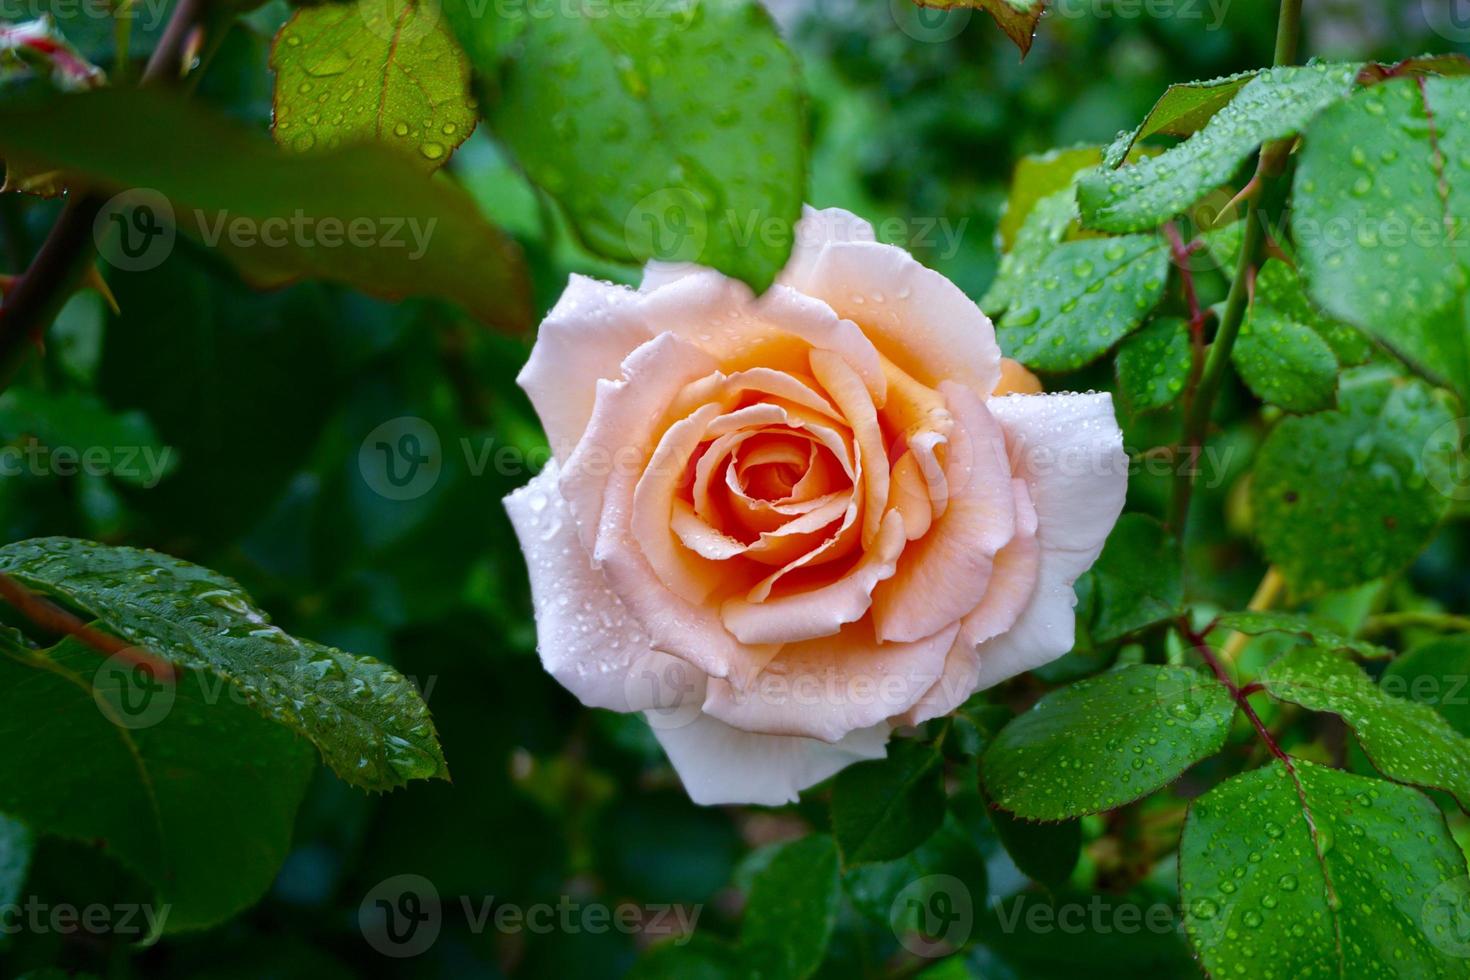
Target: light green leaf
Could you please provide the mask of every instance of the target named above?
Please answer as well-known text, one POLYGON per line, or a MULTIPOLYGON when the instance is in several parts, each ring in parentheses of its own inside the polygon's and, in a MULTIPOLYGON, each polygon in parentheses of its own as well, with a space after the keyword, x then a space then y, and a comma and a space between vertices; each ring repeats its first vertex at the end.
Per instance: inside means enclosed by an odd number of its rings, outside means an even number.
POLYGON ((1323 109, 1347 95, 1355 84, 1358 65, 1327 64, 1269 69, 1250 81, 1191 138, 1165 152, 1114 171, 1103 170, 1079 181, 1078 198, 1084 226, 1112 232, 1136 232, 1152 229, 1184 211, 1215 188, 1227 182, 1248 156, 1263 143, 1296 133, 1323 109))
POLYGON ((1470 896, 1465 861, 1432 802, 1415 790, 1294 759, 1295 778, 1281 761, 1225 782, 1192 804, 1180 849, 1181 896, 1187 933, 1206 970, 1214 977, 1255 976, 1265 967, 1281 977, 1464 977, 1467 946, 1463 933, 1463 904, 1470 896))
POLYGON ((1049 195, 1036 203, 1019 229, 1013 247, 1002 256, 996 278, 980 303, 981 307, 993 316, 1011 307, 1029 289, 1034 289, 1037 275, 1046 258, 1065 238, 1069 227, 1076 219, 1075 193, 1069 187, 1049 195))
POLYGON ((1431 707, 1384 693, 1360 667, 1336 654, 1314 647, 1302 647, 1288 652, 1268 666, 1261 679, 1272 696, 1312 710, 1337 714, 1354 730, 1365 752, 1379 771, 1394 781, 1446 790, 1464 806, 1470 802, 1470 741, 1455 731, 1448 721, 1431 707))
POLYGON ((1417 555, 1448 508, 1448 499, 1435 487, 1449 485, 1456 444, 1452 414, 1428 387, 1417 381, 1403 382, 1368 367, 1343 374, 1339 410, 1282 420, 1270 434, 1257 457, 1250 493, 1256 529, 1268 559, 1279 567, 1293 588, 1305 592, 1353 586, 1397 570, 1417 555))
POLYGON ((1318 646, 1333 650, 1344 650, 1365 658, 1380 659, 1392 656, 1392 650, 1366 641, 1346 636, 1331 628, 1312 621, 1304 616, 1291 613, 1263 611, 1224 612, 1216 621, 1216 627, 1255 636, 1276 632, 1291 634, 1318 646))
POLYGON ((775 980, 800 980, 813 974, 822 962, 836 917, 840 894, 839 857, 833 838, 824 834, 815 834, 780 846, 752 883, 741 932, 741 947, 747 959, 760 965, 760 975, 775 980))
POLYGON ((1188 322, 1179 317, 1161 317, 1124 341, 1119 349, 1116 365, 1120 393, 1133 411, 1145 411, 1169 405, 1183 392, 1192 366, 1193 356, 1188 322))
POLYGON ((1460 735, 1470 736, 1470 633, 1437 638, 1421 644, 1393 660, 1385 670, 1380 682, 1386 693, 1434 706, 1460 735))
POLYGON ((202 671, 224 680, 231 692, 262 715, 308 738, 342 779, 367 789, 387 790, 415 779, 448 776, 429 712, 414 684, 387 665, 290 636, 272 624, 234 581, 200 567, 154 552, 51 537, 0 547, 0 570, 29 588, 56 598, 94 618, 121 637, 178 666, 202 671))
POLYGON ((375 3, 327 4, 297 9, 276 36, 271 48, 270 66, 276 73, 273 106, 273 135, 280 144, 300 151, 333 148, 343 143, 375 141, 401 149, 418 165, 428 170, 441 166, 472 131, 478 118, 470 90, 470 68, 441 15, 438 3, 419 0, 389 0, 375 3))
POLYGON ((1235 709, 1227 688, 1198 671, 1182 667, 1134 665, 1092 677, 1047 695, 1003 730, 984 756, 982 768, 987 791, 996 803, 1022 819, 1056 821, 1115 808, 1164 787, 1195 763, 1222 748, 1235 709))
MULTIPOLYGON (((484 321, 507 329, 523 329, 531 319, 528 281, 519 249, 480 216, 471 198, 451 181, 429 180, 399 152, 368 143, 319 154, 295 154, 276 147, 270 140, 179 96, 154 89, 105 89, 0 106, 0 153, 69 172, 71 183, 111 193, 124 188, 149 188, 167 200, 167 213, 148 211, 160 229, 173 225, 228 258, 253 285, 273 288, 307 276, 340 281, 379 297, 432 296, 454 301, 484 321)), ((134 246, 163 248, 168 239, 151 235, 146 240, 133 236, 134 246)), ((116 224, 146 212, 118 210, 116 224)))
POLYGON ((938 829, 944 814, 945 797, 942 781, 942 757, 937 746, 909 739, 892 742, 887 758, 860 763, 843 770, 835 779, 831 803, 833 829, 845 865, 898 859, 913 850, 938 829))
POLYGON ((107 852, 149 884, 170 912, 159 928, 171 932, 202 928, 223 921, 251 905, 265 893, 288 852, 295 815, 314 765, 309 746, 286 729, 256 715, 204 672, 176 670, 171 684, 126 669, 70 638, 49 652, 0 653, 0 737, 15 750, 0 756, 0 809, 48 835, 86 842, 105 841, 107 852))
POLYGON ((1167 247, 1154 236, 1138 235, 1116 238, 1075 241, 1061 244, 1047 254, 1030 285, 1017 295, 998 328, 998 338, 1005 353, 1034 369, 1045 371, 1073 370, 1092 362, 1139 326, 1161 298, 1167 281, 1169 257, 1167 247))
POLYGON ((1205 126, 1214 115, 1226 106, 1245 85, 1260 73, 1253 70, 1219 78, 1171 85, 1160 98, 1137 129, 1108 148, 1106 166, 1114 170, 1122 164, 1127 154, 1142 140, 1159 133, 1180 137, 1190 136, 1205 126))
POLYGON ((1096 610, 1090 631, 1094 642, 1107 643, 1157 623, 1179 616, 1183 610, 1183 589, 1177 541, 1156 518, 1142 514, 1123 514, 1108 538, 1103 550, 1092 570, 1096 610))
POLYGON ((719 269, 763 292, 787 260, 805 191, 806 145, 797 66, 763 7, 751 0, 680 0, 611 16, 592 16, 578 9, 548 8, 548 16, 527 19, 512 57, 501 67, 498 48, 480 34, 504 29, 495 18, 474 18, 451 4, 450 20, 481 76, 499 80, 499 92, 484 99, 489 124, 532 179, 561 203, 581 239, 591 251, 610 259, 692 261, 719 269))
POLYGON ((1312 328, 1293 321, 1270 306, 1257 303, 1248 312, 1231 353, 1231 359, 1243 382, 1263 401, 1291 412, 1308 413, 1333 407, 1336 401, 1338 363, 1331 347, 1312 328))
POLYGON ((108 473, 120 481, 149 488, 176 468, 180 458, 171 448, 162 445, 149 419, 142 412, 113 413, 95 394, 76 392, 55 394, 29 388, 11 388, 0 396, 0 442, 29 437, 51 450, 83 450, 95 446, 113 453, 108 466, 108 473))
POLYGON ((1444 379, 1464 396, 1470 395, 1470 321, 1467 317, 1466 296, 1470 270, 1466 244, 1470 237, 1470 126, 1470 78, 1408 78, 1377 84, 1325 113, 1306 131, 1295 178, 1293 229, 1300 255, 1300 266, 1314 302, 1332 316, 1363 329, 1433 377, 1444 379))
MULTIPOLYGON (((1001 252, 1010 252, 1015 246, 1018 235, 1034 209, 1044 200, 1060 192, 1072 189, 1078 172, 1098 165, 1101 161, 1101 149, 1095 145, 1050 150, 1043 154, 1028 154, 1019 160, 1013 173, 1007 198, 996 230, 1001 252)), ((1073 202, 1072 217, 1076 216, 1073 202)))

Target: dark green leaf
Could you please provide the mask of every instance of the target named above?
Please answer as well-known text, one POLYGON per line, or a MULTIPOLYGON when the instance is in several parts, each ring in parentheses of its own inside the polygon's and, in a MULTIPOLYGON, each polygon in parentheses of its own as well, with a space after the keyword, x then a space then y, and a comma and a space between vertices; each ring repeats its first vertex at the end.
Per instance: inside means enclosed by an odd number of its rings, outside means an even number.
POLYGON ((472 131, 478 118, 470 91, 470 70, 436 4, 417 0, 389 0, 377 3, 320 5, 296 10, 278 34, 271 47, 270 66, 276 73, 273 107, 273 134, 279 144, 300 151, 334 148, 342 143, 377 141, 398 148, 423 169, 439 168, 472 131))
POLYGON ((1376 768, 1392 780, 1449 791, 1463 806, 1470 802, 1470 741, 1455 731, 1448 721, 1430 706, 1385 694, 1360 667, 1336 654, 1312 646, 1291 650, 1271 664, 1261 679, 1272 696, 1312 710, 1337 714, 1352 728, 1376 768))
POLYGON ((1449 410, 1422 382, 1402 382, 1366 367, 1342 375, 1340 410, 1284 420, 1270 433, 1257 458, 1250 492, 1256 527, 1267 557, 1297 590, 1312 591, 1357 585, 1398 569, 1417 555, 1446 511, 1449 501, 1436 487, 1449 485, 1457 439, 1449 410))
POLYGON ((907 854, 929 837, 943 820, 945 797, 942 781, 942 756, 936 746, 909 739, 894 741, 886 759, 869 761, 844 769, 835 779, 831 804, 833 828, 845 865, 892 860, 907 854))
POLYGON ((86 842, 105 842, 106 851, 149 884, 171 911, 159 927, 170 932, 200 928, 222 921, 252 904, 267 890, 288 851, 294 818, 314 764, 308 744, 234 700, 227 686, 206 672, 179 669, 168 684, 68 640, 47 653, 0 654, 0 691, 4 691, 0 733, 15 750, 0 757, 0 809, 49 835, 86 842))
POLYGON ((1281 977, 1320 976, 1350 978, 1386 975, 1427 978, 1465 976, 1463 910, 1470 893, 1465 862, 1432 802, 1415 790, 1294 760, 1295 778, 1280 761, 1222 784, 1192 804, 1180 850, 1181 896, 1190 940, 1211 977, 1254 976, 1266 966, 1281 977))
MULTIPOLYGON (((167 201, 177 227, 225 255, 257 286, 277 286, 306 276, 345 282, 377 297, 432 296, 453 300, 486 322, 517 330, 530 321, 530 301, 520 251, 480 216, 470 197, 450 181, 430 181, 398 152, 369 143, 320 154, 297 155, 183 98, 154 90, 106 89, 0 106, 0 153, 70 172, 80 182, 106 192, 135 187, 153 189, 167 201), (159 149, 161 133, 169 140, 167 153, 159 149)), ((151 213, 166 228, 171 215, 151 213)), ((121 220, 144 213, 115 211, 121 220)), ((169 239, 149 236, 158 249, 169 239)))
MULTIPOLYGON (((488 122, 532 179, 562 204, 581 239, 593 252, 611 259, 693 261, 719 269, 763 292, 788 259, 805 190, 806 146, 797 67, 764 9, 750 0, 695 0, 595 17, 578 9, 556 8, 527 20, 514 58, 506 63, 496 98, 485 97, 488 122)), ((477 35, 505 29, 492 17, 470 17, 454 4, 448 14, 480 74, 494 79, 499 65, 481 60, 498 52, 477 35)))
POLYGON ((1245 611, 1222 614, 1216 621, 1217 628, 1232 630, 1254 636, 1276 632, 1292 634, 1323 648, 1348 651, 1363 657, 1378 659, 1392 656, 1392 650, 1366 641, 1349 637, 1298 614, 1264 611, 1245 611))
POLYGON ((740 951, 719 939, 696 934, 687 942, 675 940, 658 944, 647 951, 628 974, 629 980, 749 980, 752 968, 742 961, 740 951))
MULTIPOLYGON (((34 846, 33 834, 27 826, 16 819, 0 814, 0 909, 18 901, 25 884, 34 846)), ((0 649, 0 660, 7 655, 0 649)))
POLYGON ((917 937, 924 927, 934 925, 923 918, 939 888, 943 889, 946 897, 938 901, 949 904, 955 925, 965 918, 972 924, 974 910, 984 907, 988 886, 985 858, 977 847, 970 830, 951 812, 935 834, 909 854, 894 861, 861 865, 845 869, 844 885, 855 907, 872 921, 890 928, 898 935, 909 934, 917 937))
POLYGON ((1091 572, 1094 581, 1096 608, 1090 634, 1097 643, 1110 642, 1149 626, 1179 616, 1183 610, 1183 587, 1177 542, 1158 520, 1148 515, 1134 513, 1121 516, 1091 572))
POLYGON ((1192 764, 1222 748, 1235 708, 1228 689, 1198 671, 1182 667, 1135 665, 1099 675, 1049 694, 1003 730, 984 757, 982 767, 986 788, 995 802, 1022 819, 1056 821, 1115 808, 1168 785, 1192 764))
POLYGON ((1255 300, 1256 308, 1271 308, 1277 315, 1311 328, 1327 342, 1340 364, 1344 366, 1355 366, 1366 362, 1374 349, 1368 337, 1354 326, 1323 315, 1310 301, 1296 269, 1279 260, 1271 259, 1261 267, 1256 281, 1255 300))
POLYGON ((1465 246, 1470 230, 1470 136, 1460 118, 1470 113, 1470 79, 1430 78, 1394 80, 1372 87, 1323 114, 1306 132, 1295 179, 1293 225, 1303 274, 1314 302, 1329 314, 1363 329, 1415 364, 1420 369, 1453 385, 1464 396, 1470 393, 1470 323, 1466 317, 1466 286, 1470 273, 1465 246))
POLYGON ((1162 317, 1125 340, 1119 349, 1116 366, 1120 391, 1130 407, 1137 411, 1144 411, 1164 406, 1172 402, 1183 392, 1192 366, 1193 357, 1188 324, 1184 319, 1176 317, 1162 317))
POLYGON ((13 388, 0 396, 0 440, 7 441, 30 437, 49 450, 54 462, 58 451, 75 453, 78 457, 76 472, 87 473, 88 465, 81 457, 84 452, 95 448, 107 452, 105 468, 107 474, 121 481, 150 489, 175 469, 179 460, 172 448, 162 445, 150 421, 141 412, 114 413, 95 396, 83 393, 53 394, 27 388, 13 388))
POLYGON ((1389 694, 1434 706, 1460 735, 1470 736, 1470 635, 1463 634, 1430 640, 1397 657, 1389 664, 1380 681, 1382 688, 1389 694))
POLYGON ((1072 370, 1092 362, 1141 324, 1163 295, 1168 272, 1169 252, 1160 240, 1148 234, 1116 238, 1083 240, 1061 244, 1047 254, 1031 283, 1016 296, 998 329, 998 338, 1006 354, 1035 369, 1046 371, 1072 370))
POLYGON ((1034 880, 1053 888, 1061 886, 1070 878, 1080 855, 1081 843, 1081 824, 1075 820, 1053 823, 1036 823, 1017 818, 1002 809, 991 809, 989 815, 1003 846, 1019 870, 1034 880))
POLYGON ((1262 400, 1291 412, 1308 413, 1333 407, 1336 400, 1338 364, 1332 349, 1314 330, 1285 316, 1272 307, 1257 303, 1248 312, 1231 353, 1232 360, 1243 382, 1262 400))
POLYGON ((1269 69, 1250 81, 1191 138, 1164 153, 1114 171, 1102 170, 1079 181, 1078 199, 1084 225, 1109 232, 1136 232, 1152 229, 1189 208, 1211 190, 1227 182, 1248 156, 1265 142, 1294 134, 1326 107, 1347 95, 1353 87, 1359 65, 1321 65, 1269 69))
POLYGON ((741 931, 741 946, 749 960, 761 964, 761 976, 777 980, 801 980, 815 972, 823 959, 836 916, 840 893, 839 856, 832 837, 818 833, 781 846, 753 881, 741 931))
POLYGON ((121 637, 178 666, 203 671, 223 680, 236 696, 264 716, 308 738, 342 779, 365 788, 384 791, 414 779, 448 776, 429 712, 414 684, 384 664, 289 636, 271 623, 234 581, 210 571, 154 552, 64 539, 38 539, 0 547, 0 570, 32 589, 58 598, 95 618, 121 637))

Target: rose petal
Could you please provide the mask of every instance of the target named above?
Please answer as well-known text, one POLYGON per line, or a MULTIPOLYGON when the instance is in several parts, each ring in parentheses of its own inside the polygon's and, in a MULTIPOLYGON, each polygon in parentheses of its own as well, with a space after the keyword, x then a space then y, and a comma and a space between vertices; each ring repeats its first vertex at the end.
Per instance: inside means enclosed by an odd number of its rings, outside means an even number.
POLYGON ((869 222, 839 207, 820 210, 804 205, 802 216, 795 227, 795 243, 786 267, 776 280, 782 284, 799 286, 808 280, 818 259, 829 245, 850 242, 873 242, 877 240, 874 230, 869 222))
POLYGON ((856 372, 841 358, 826 351, 812 350, 810 356, 814 375, 847 420, 858 447, 858 463, 861 469, 863 514, 862 543, 865 548, 871 547, 887 507, 890 477, 889 466, 875 407, 856 372))

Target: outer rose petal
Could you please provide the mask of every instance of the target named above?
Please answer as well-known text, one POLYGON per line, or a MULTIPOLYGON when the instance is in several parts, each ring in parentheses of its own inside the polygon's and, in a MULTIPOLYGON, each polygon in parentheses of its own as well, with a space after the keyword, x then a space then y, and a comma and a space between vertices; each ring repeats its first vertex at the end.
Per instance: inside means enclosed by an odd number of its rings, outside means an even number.
POLYGON ((983 397, 991 395, 1001 375, 1001 354, 990 319, 952 281, 920 264, 905 250, 884 244, 856 242, 828 245, 804 275, 791 277, 791 285, 804 293, 824 300, 839 316, 858 323, 880 352, 921 383, 934 387, 946 379, 966 385, 983 397))
POLYGON ((884 757, 890 727, 885 723, 850 732, 836 744, 807 738, 756 734, 739 730, 703 713, 683 727, 653 729, 693 802, 703 805, 748 803, 773 806, 797 801, 800 792, 856 762, 884 757))
POLYGON ((572 274, 565 292, 540 326, 533 349, 517 380, 530 398, 543 425, 556 458, 564 463, 586 428, 593 411, 598 379, 618 379, 625 356, 653 336, 641 317, 638 295, 629 289, 572 274))
POLYGON ((644 709, 650 705, 630 700, 625 680, 629 668, 650 651, 649 639, 608 586, 575 533, 572 515, 558 488, 559 466, 554 460, 526 485, 503 500, 526 558, 535 610, 539 652, 544 668, 586 705, 624 712, 644 709))
POLYGON ((869 222, 843 209, 835 208, 820 210, 804 205, 802 217, 796 226, 794 247, 786 266, 778 278, 779 283, 799 287, 811 276, 816 263, 829 245, 854 242, 876 242, 876 236, 873 228, 869 222))
POLYGON ((1070 652, 1075 638, 1075 580, 1094 563, 1123 508, 1127 483, 1127 460, 1109 394, 1012 395, 991 400, 988 407, 1005 429, 1013 471, 1026 482, 1037 514, 1040 557, 1037 588, 1012 629, 981 644, 978 689, 989 687, 1070 652))

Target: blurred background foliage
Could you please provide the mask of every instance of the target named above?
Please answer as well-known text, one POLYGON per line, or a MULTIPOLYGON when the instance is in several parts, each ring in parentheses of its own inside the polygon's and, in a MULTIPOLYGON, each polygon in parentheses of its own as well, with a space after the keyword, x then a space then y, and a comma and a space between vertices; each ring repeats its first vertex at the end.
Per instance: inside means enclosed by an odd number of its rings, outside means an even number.
MULTIPOLYGON (((496 336, 436 302, 384 303, 314 282, 258 294, 206 249, 181 237, 170 259, 152 271, 108 275, 121 313, 90 291, 72 299, 16 390, 44 391, 66 403, 40 438, 53 445, 92 445, 104 420, 176 455, 172 473, 151 489, 108 477, 24 474, 0 478, 0 537, 68 535, 157 548, 235 576, 287 630, 391 662, 420 683, 436 719, 454 780, 369 797, 320 769, 300 814, 294 849, 267 900, 236 920, 202 935, 171 938, 145 950, 60 934, 0 937, 0 974, 56 963, 122 977, 612 977, 629 971, 647 939, 620 933, 474 931, 458 901, 703 905, 700 933, 736 936, 743 888, 775 843, 822 825, 827 809, 811 802, 779 810, 703 809, 688 802, 641 719, 584 709, 539 668, 522 557, 498 501, 531 473, 495 460, 544 459, 543 435, 513 380, 533 338, 496 336), (358 905, 380 881, 403 873, 428 877, 445 903, 440 940, 416 959, 383 958, 363 940, 358 905), (432 492, 406 503, 379 497, 359 473, 358 448, 373 428, 403 415, 428 419, 442 439, 443 471, 432 492)), ((1023 155, 1081 143, 1103 143, 1138 122, 1167 85, 1270 63, 1275 0, 1230 0, 1222 24, 1207 0, 1166 5, 1173 17, 1150 17, 1135 3, 1059 4, 1026 61, 980 12, 922 16, 904 0, 777 0, 772 8, 799 57, 808 93, 813 162, 809 201, 916 228, 922 218, 941 222, 930 240, 904 243, 978 299, 995 274, 994 238, 1012 169, 1023 155)), ((978 794, 960 789, 951 828, 911 859, 962 875, 977 907, 976 946, 939 976, 1017 978, 1199 975, 1178 932, 1016 929, 987 906, 1027 890, 1040 902, 1100 903, 1107 910, 1176 903, 1171 851, 1183 810, 1168 800, 1054 830, 995 826, 978 794), (1000 844, 1000 834, 1043 835, 1014 849, 1053 859, 1023 874, 1000 844)), ((526 252, 543 312, 574 271, 634 283, 639 271, 602 262, 579 249, 556 212, 479 131, 447 168, 526 252)), ((1387 57, 1448 46, 1424 27, 1421 4, 1387 0, 1325 0, 1308 5, 1309 55, 1387 57)), ((1195 594, 1239 608, 1265 569, 1242 530, 1244 450, 1198 503, 1228 520, 1194 523, 1195 594)), ((200 85, 199 98, 262 129, 270 118, 269 40, 290 11, 274 0, 231 29, 200 85)), ((823 977, 887 976, 900 949, 885 919, 893 885, 877 873, 847 883, 823 977)), ((55 904, 137 900, 141 887, 90 849, 44 841, 25 890, 55 904)), ((1470 599, 1464 526, 1451 522, 1410 574, 1416 592, 1452 607, 1470 599)), ((22 269, 57 213, 56 202, 0 196, 0 263, 22 269)), ((54 4, 63 33, 97 64, 116 67, 146 55, 152 40, 141 19, 121 56, 111 24, 54 4)), ((1255 446, 1262 428, 1242 389, 1227 390, 1222 448, 1255 446)), ((1040 673, 1048 683, 1083 675, 1120 654, 1086 644, 1040 673)), ((1130 450, 1167 442, 1174 422, 1126 418, 1130 450)), ((1138 477, 1129 509, 1157 509, 1164 481, 1138 477)), ((1065 379, 1067 388, 1111 387, 1107 368, 1065 379)), ((0 441, 33 433, 0 411, 0 441)), ((1023 704, 1038 682, 1022 678, 1009 700, 1023 704)))

